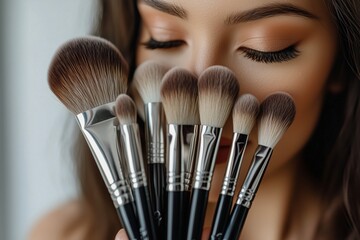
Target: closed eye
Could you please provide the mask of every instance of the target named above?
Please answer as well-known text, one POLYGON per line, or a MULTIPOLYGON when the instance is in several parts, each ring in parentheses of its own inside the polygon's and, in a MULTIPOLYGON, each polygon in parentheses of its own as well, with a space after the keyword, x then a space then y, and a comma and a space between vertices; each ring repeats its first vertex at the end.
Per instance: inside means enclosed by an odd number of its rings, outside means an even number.
POLYGON ((163 41, 158 41, 154 39, 152 37, 147 41, 142 44, 148 49, 153 50, 158 49, 162 49, 173 48, 178 47, 184 44, 185 42, 181 40, 163 41))
POLYGON ((267 63, 278 63, 288 61, 293 59, 297 57, 300 53, 293 45, 278 51, 274 51, 266 52, 244 47, 240 47, 239 50, 243 52, 245 57, 250 59, 256 62, 267 63))

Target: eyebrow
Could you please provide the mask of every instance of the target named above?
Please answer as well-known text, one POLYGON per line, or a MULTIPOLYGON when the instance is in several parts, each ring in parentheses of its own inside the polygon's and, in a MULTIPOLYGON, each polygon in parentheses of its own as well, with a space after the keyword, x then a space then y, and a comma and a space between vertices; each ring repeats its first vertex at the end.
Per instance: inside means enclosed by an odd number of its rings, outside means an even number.
POLYGON ((268 5, 237 13, 232 14, 226 18, 225 23, 227 25, 235 24, 245 22, 257 20, 276 16, 281 15, 292 15, 304 17, 312 19, 319 19, 317 16, 311 13, 306 10, 296 6, 292 4, 282 3, 273 3, 268 5))
MULTIPOLYGON (((288 3, 272 3, 267 5, 244 11, 232 14, 226 18, 224 22, 226 25, 230 25, 239 23, 252 21, 282 15, 291 15, 305 17, 311 19, 319 19, 317 16, 304 9, 288 3)), ((176 16, 182 19, 187 19, 188 14, 186 10, 182 7, 176 4, 172 3, 168 3, 161 0, 141 0, 141 2, 160 11, 167 13, 171 15, 176 16)))
POLYGON ((178 5, 171 3, 167 3, 163 1, 157 0, 141 0, 143 3, 160 11, 167 13, 171 15, 176 16, 182 19, 186 19, 187 17, 187 11, 182 7, 178 5))

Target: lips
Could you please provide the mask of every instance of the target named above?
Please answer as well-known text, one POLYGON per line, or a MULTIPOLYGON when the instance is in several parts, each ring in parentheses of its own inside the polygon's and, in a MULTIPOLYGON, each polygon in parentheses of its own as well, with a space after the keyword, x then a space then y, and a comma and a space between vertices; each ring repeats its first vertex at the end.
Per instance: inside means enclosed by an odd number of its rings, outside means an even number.
POLYGON ((230 151, 232 141, 230 139, 226 138, 221 138, 218 151, 216 162, 216 164, 220 164, 225 163, 227 162, 229 153, 230 151))

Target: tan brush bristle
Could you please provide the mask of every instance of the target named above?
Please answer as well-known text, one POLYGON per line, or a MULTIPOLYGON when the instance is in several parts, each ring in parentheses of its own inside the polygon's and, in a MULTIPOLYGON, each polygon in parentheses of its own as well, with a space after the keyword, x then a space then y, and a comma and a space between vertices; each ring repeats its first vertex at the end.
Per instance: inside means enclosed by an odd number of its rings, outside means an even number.
POLYGON ((288 93, 283 92, 279 92, 273 94, 269 96, 261 103, 260 108, 260 119, 258 136, 258 140, 259 144, 267 147, 274 148, 285 132, 292 123, 296 114, 296 110, 294 102, 292 98, 288 93))
POLYGON ((116 47, 108 41, 98 37, 92 37, 88 36, 71 40, 60 46, 53 58, 48 70, 48 82, 50 87, 53 92, 66 107, 75 114, 77 114, 101 105, 114 101, 119 94, 127 91, 127 82, 128 66, 122 55, 116 47))
POLYGON ((118 119, 120 124, 124 125, 129 124, 136 123, 137 119, 137 115, 136 106, 134 102, 128 95, 124 94, 120 94, 117 98, 115 103, 116 115, 118 119))
POLYGON ((233 112, 233 124, 234 132, 240 133, 244 134, 249 135, 257 119, 257 118, 259 111, 259 103, 258 99, 254 96, 250 94, 245 94, 241 96, 240 96, 234 105, 233 112))
POLYGON ((195 75, 188 71, 179 67, 175 67, 167 72, 164 76, 162 81, 161 88, 161 97, 167 120, 168 123, 182 125, 195 125, 200 124, 199 114, 198 109, 198 96, 197 79, 195 75))
POLYGON ((208 68, 200 75, 198 83, 199 99, 199 108, 201 124, 214 127, 223 127, 232 109, 235 100, 238 94, 239 88, 238 82, 236 77, 233 72, 229 69, 223 66, 213 66, 208 68))
POLYGON ((149 60, 139 65, 135 70, 133 80, 136 88, 144 103, 157 102, 161 102, 160 89, 161 81, 164 75, 168 69, 162 65, 156 62, 149 60))

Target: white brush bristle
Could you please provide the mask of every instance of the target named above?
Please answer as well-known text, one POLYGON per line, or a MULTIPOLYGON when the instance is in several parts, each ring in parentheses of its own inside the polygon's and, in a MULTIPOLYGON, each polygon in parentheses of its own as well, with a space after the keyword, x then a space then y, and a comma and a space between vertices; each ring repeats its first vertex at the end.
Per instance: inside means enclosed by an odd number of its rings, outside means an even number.
POLYGON ((136 123, 137 119, 137 117, 136 106, 134 102, 128 95, 124 94, 120 94, 117 98, 115 104, 115 106, 116 114, 120 124, 124 125, 129 124, 136 123))
POLYGON ((176 67, 168 71, 165 75, 162 81, 161 88, 161 96, 163 105, 168 123, 182 125, 193 125, 200 124, 199 114, 198 109, 198 97, 197 78, 190 72, 184 69, 176 67))
POLYGON ((239 87, 237 79, 234 73, 229 69, 223 66, 213 66, 208 68, 200 75, 198 83, 199 99, 199 109, 201 124, 209 126, 222 128, 227 120, 239 91, 239 87))
POLYGON ((164 66, 156 62, 149 60, 139 65, 135 70, 133 80, 136 88, 144 103, 161 102, 160 89, 161 82, 163 77, 168 69, 164 66))
POLYGON ((49 68, 48 75, 49 86, 53 92, 66 107, 75 114, 77 114, 110 102, 114 102, 117 96, 127 91, 127 81, 128 67, 126 62, 120 52, 113 44, 108 41, 98 37, 83 37, 71 40, 62 45, 55 54, 49 68))
POLYGON ((279 92, 271 95, 264 100, 261 105, 260 119, 258 136, 258 140, 259 144, 267 147, 274 148, 293 121, 296 113, 296 110, 294 102, 292 98, 289 94, 283 92, 279 92))
POLYGON ((244 134, 249 135, 257 119, 257 118, 259 111, 259 103, 258 99, 254 96, 250 94, 245 94, 240 97, 239 97, 234 106, 233 111, 233 124, 234 132, 240 133, 244 134))

